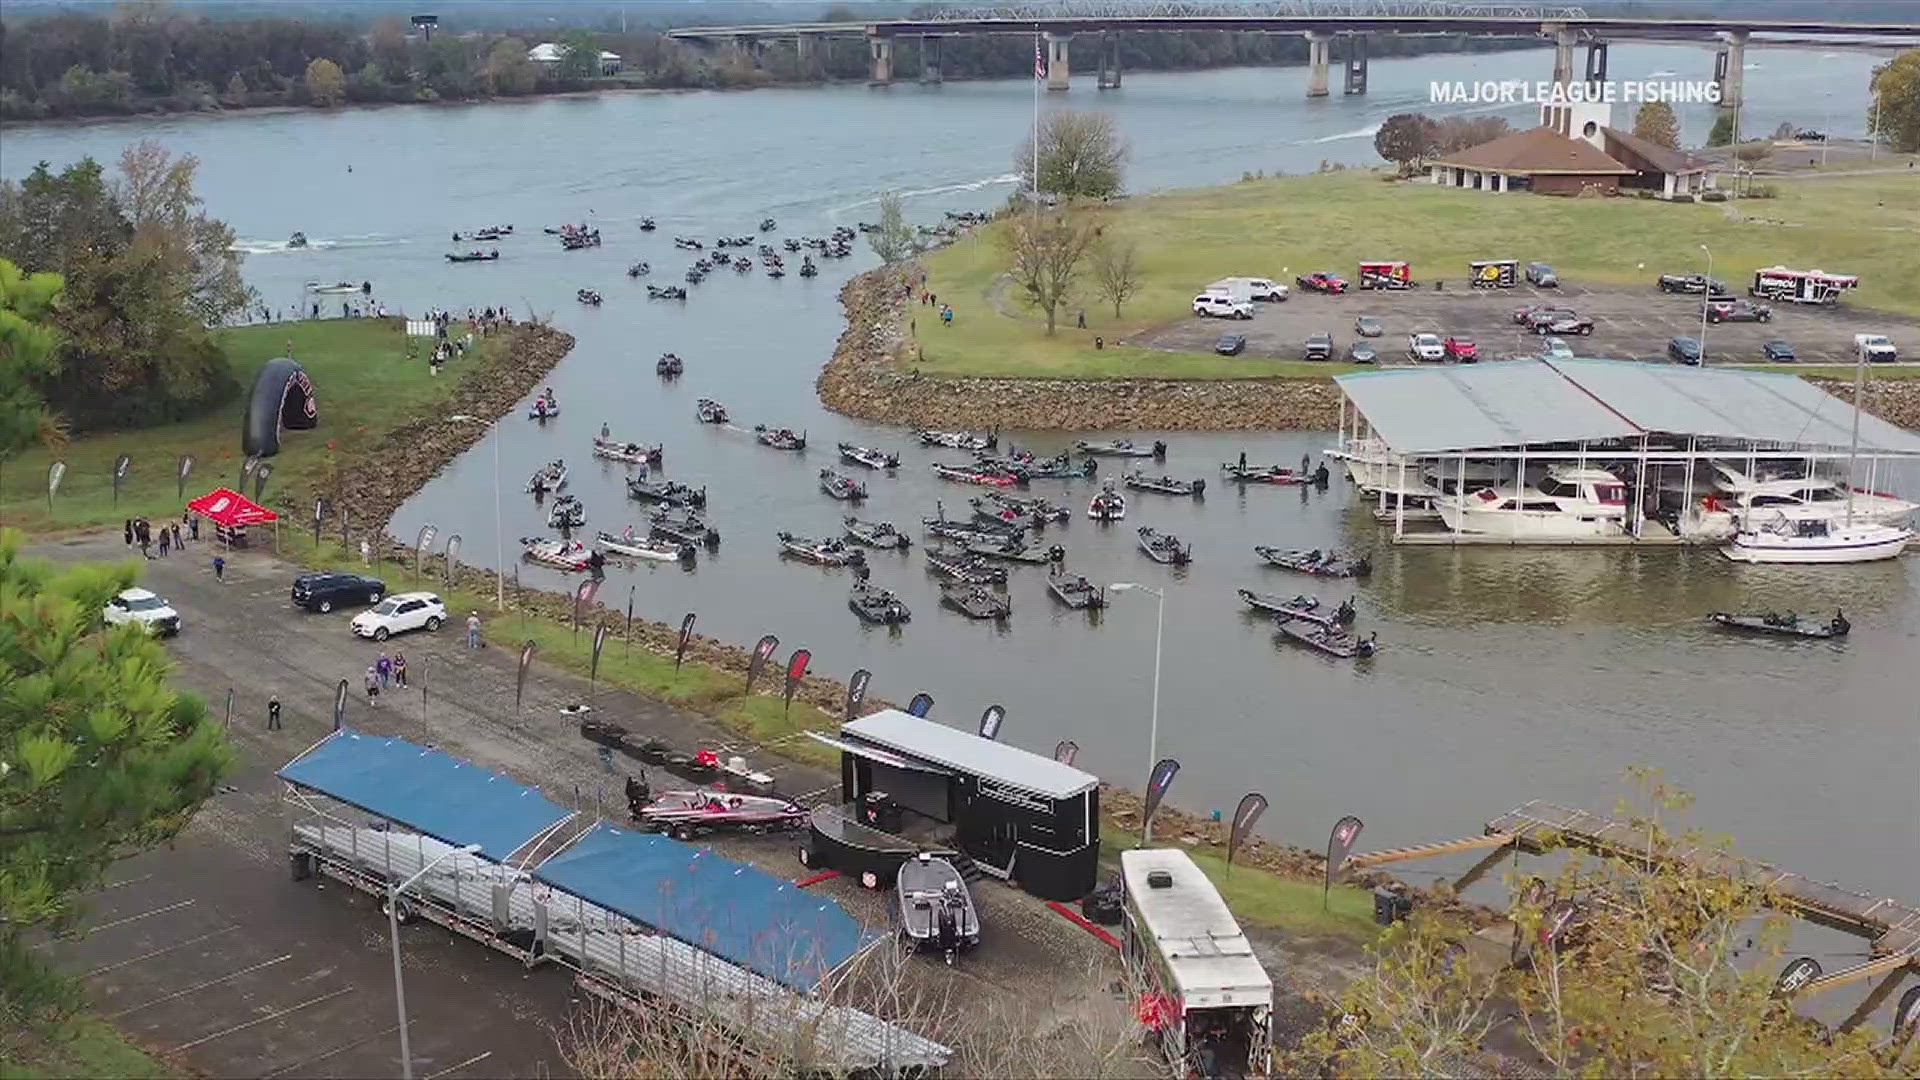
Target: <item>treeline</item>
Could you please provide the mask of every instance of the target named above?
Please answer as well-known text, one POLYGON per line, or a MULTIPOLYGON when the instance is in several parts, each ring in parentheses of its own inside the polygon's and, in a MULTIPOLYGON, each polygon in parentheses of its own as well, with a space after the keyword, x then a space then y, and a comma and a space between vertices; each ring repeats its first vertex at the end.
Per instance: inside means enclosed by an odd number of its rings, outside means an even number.
MULTIPOLYGON (((866 79, 869 71, 866 44, 858 39, 817 41, 804 57, 791 39, 747 50, 679 43, 654 30, 505 33, 443 28, 429 40, 397 17, 372 24, 267 17, 218 19, 156 5, 138 5, 107 14, 66 13, 28 20, 0 20, 0 119, 21 120, 271 106, 487 99, 615 85, 676 89, 746 87, 781 82, 866 79), (528 47, 548 40, 564 46, 566 59, 556 66, 528 61, 528 47), (603 73, 597 59, 603 49, 623 58, 618 74, 603 73)), ((1305 63, 1306 41, 1285 35, 1198 32, 1124 35, 1120 59, 1127 70, 1186 70, 1230 66, 1305 63)), ((1033 41, 1018 36, 945 38, 940 65, 947 78, 1027 77, 1033 69, 1033 41)), ((1524 39, 1375 37, 1370 43, 1373 56, 1538 47, 1524 39)), ((900 39, 894 60, 898 79, 918 78, 922 61, 916 40, 900 39)), ((1090 69, 1093 58, 1084 44, 1075 66, 1090 69)))
POLYGON ((43 161, 18 182, 0 180, 0 271, 12 266, 27 274, 58 274, 60 288, 47 322, 53 346, 39 362, 26 364, 11 340, 0 341, 0 429, 17 436, 31 429, 78 431, 154 425, 193 416, 230 399, 239 390, 226 355, 208 332, 250 305, 254 294, 242 281, 231 228, 205 214, 194 191, 196 158, 176 158, 149 140, 127 148, 113 174, 89 157, 56 172, 43 161))

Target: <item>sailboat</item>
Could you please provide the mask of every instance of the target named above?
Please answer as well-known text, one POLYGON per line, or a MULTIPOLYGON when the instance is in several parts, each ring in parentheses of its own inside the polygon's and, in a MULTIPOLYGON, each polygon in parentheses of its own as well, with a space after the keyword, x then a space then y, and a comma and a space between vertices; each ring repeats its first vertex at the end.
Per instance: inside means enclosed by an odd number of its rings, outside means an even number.
POLYGON ((1859 444, 1860 406, 1865 364, 1864 353, 1856 363, 1853 424, 1848 459, 1847 511, 1838 519, 1829 511, 1805 505, 1786 506, 1771 513, 1749 510, 1722 553, 1732 560, 1755 563, 1837 564, 1883 560, 1898 557, 1915 536, 1910 528, 1873 522, 1864 513, 1856 515, 1853 480, 1859 444))

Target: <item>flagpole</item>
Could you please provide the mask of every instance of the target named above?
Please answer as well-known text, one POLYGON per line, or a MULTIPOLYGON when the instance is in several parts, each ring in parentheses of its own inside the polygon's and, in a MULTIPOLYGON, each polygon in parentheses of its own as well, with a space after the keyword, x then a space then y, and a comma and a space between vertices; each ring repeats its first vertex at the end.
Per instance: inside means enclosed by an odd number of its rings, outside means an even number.
POLYGON ((1036 67, 1033 82, 1033 114, 1030 198, 1036 220, 1038 212, 1038 176, 1040 165, 1039 155, 1040 91, 1040 84, 1043 77, 1041 66, 1038 62, 1042 54, 1041 32, 1036 22, 1035 27, 1035 45, 1036 67))

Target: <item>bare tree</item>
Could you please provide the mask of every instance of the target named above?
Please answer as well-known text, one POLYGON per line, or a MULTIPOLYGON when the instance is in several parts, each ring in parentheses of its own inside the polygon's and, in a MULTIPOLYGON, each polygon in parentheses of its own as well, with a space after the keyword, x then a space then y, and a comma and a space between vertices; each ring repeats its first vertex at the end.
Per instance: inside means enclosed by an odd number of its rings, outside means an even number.
POLYGON ((1124 303, 1138 292, 1141 284, 1136 245, 1104 238, 1094 246, 1092 253, 1092 267, 1097 291, 1113 305, 1115 318, 1119 319, 1124 303))
POLYGON ((1016 148, 1015 164, 1029 190, 1056 196, 1063 200, 1082 197, 1097 198, 1119 194, 1123 188, 1125 162, 1130 149, 1117 132, 1109 115, 1062 110, 1048 114, 1041 122, 1038 135, 1039 170, 1038 183, 1034 181, 1035 138, 1029 137, 1016 148))
POLYGON ((883 263, 893 263, 912 254, 916 238, 912 227, 906 222, 899 193, 890 191, 881 196, 878 228, 868 234, 870 246, 883 263))
POLYGON ((1095 232, 1062 212, 1012 217, 1002 238, 1012 264, 1008 271, 1030 305, 1045 313, 1048 335, 1054 333, 1058 310, 1072 290, 1082 263, 1095 238, 1095 232))

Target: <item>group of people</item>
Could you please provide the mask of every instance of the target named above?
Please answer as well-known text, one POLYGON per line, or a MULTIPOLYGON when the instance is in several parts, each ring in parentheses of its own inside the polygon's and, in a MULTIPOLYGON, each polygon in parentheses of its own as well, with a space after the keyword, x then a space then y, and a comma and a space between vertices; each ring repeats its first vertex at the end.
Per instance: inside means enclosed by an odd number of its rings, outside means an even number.
POLYGON ((364 683, 369 705, 377 706, 379 693, 390 685, 399 689, 407 688, 407 662, 403 654, 397 651, 390 657, 383 653, 365 670, 364 683))
POLYGON ((128 547, 138 546, 146 558, 155 558, 153 548, 157 545, 158 557, 167 557, 172 550, 183 550, 188 539, 199 542, 199 521, 188 512, 183 512, 182 524, 164 523, 156 527, 145 518, 125 519, 123 536, 128 547))

